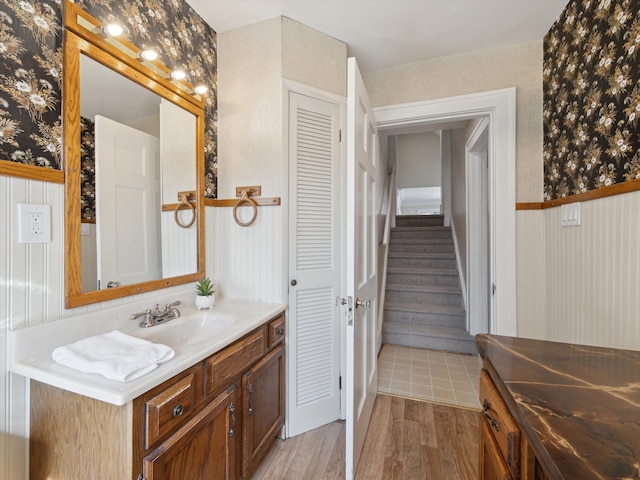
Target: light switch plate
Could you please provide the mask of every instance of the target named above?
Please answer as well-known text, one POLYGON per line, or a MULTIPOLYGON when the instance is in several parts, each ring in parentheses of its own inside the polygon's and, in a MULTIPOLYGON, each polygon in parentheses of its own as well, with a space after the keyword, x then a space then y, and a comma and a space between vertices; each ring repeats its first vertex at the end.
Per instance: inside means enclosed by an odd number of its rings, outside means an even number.
POLYGON ((51 207, 48 205, 26 204, 18 204, 18 239, 19 243, 48 243, 51 239, 51 207))
POLYGON ((568 204, 561 205, 561 227, 574 226, 581 226, 581 206, 580 202, 576 202, 568 204))

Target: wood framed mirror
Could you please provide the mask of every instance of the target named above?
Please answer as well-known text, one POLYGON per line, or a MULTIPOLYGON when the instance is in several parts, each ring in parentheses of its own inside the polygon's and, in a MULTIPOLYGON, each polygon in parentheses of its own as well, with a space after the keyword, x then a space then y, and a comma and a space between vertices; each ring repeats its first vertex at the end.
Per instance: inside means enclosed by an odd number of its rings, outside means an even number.
POLYGON ((172 80, 168 68, 156 61, 140 60, 138 48, 124 40, 116 40, 102 34, 102 24, 68 0, 65 5, 63 120, 65 167, 65 303, 68 308, 109 300, 196 281, 204 276, 204 100, 185 80, 172 80))

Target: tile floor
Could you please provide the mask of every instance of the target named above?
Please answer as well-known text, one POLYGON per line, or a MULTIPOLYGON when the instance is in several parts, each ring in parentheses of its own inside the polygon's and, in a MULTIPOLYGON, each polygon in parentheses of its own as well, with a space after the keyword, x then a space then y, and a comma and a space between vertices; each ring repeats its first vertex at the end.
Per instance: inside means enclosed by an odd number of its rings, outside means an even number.
POLYGON ((378 392, 432 402, 480 410, 478 387, 482 362, 479 356, 464 355, 445 352, 390 345, 383 345, 378 361, 378 392))

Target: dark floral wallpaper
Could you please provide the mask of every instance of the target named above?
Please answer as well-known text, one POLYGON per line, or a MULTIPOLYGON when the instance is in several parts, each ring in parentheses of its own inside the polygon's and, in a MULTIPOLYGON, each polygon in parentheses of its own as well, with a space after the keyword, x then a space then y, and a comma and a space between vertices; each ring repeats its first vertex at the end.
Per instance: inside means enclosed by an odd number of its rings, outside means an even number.
POLYGON ((96 217, 95 200, 95 121, 81 116, 81 143, 80 148, 81 160, 80 164, 81 192, 81 219, 86 220, 95 221, 96 217))
POLYGON ((640 99, 640 0, 571 0, 544 39, 543 89, 544 93, 544 200, 553 200, 626 181, 640 179, 640 137, 639 133, 640 99))
POLYGON ((61 169, 62 134, 61 119, 62 45, 62 18, 60 0, 55 0, 32 2, 24 0, 0 0, 0 158, 25 164, 57 169, 61 169))
MULTIPOLYGON (((0 158, 62 170, 61 153, 61 120, 62 18, 63 0, 0 0, 0 158)), ((194 85, 201 82, 210 87, 206 96, 205 119, 205 196, 215 199, 217 192, 217 66, 216 34, 184 0, 76 0, 77 4, 102 22, 116 21, 124 25, 126 38, 141 48, 156 48, 160 53, 160 59, 170 68, 182 68, 188 73, 189 79, 194 85)))

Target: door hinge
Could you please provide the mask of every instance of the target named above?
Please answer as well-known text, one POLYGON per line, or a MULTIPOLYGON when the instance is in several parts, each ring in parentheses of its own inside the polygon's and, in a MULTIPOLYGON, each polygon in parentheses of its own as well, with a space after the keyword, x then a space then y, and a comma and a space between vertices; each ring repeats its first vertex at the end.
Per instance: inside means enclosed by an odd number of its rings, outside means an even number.
POLYGON ((343 141, 342 140, 342 130, 339 130, 339 142, 343 141))
POLYGON ((492 283, 491 290, 491 294, 494 295, 495 295, 496 290, 496 286, 495 283, 492 283))
POLYGON ((343 377, 339 376, 339 388, 341 391, 342 387, 342 378, 343 377))

